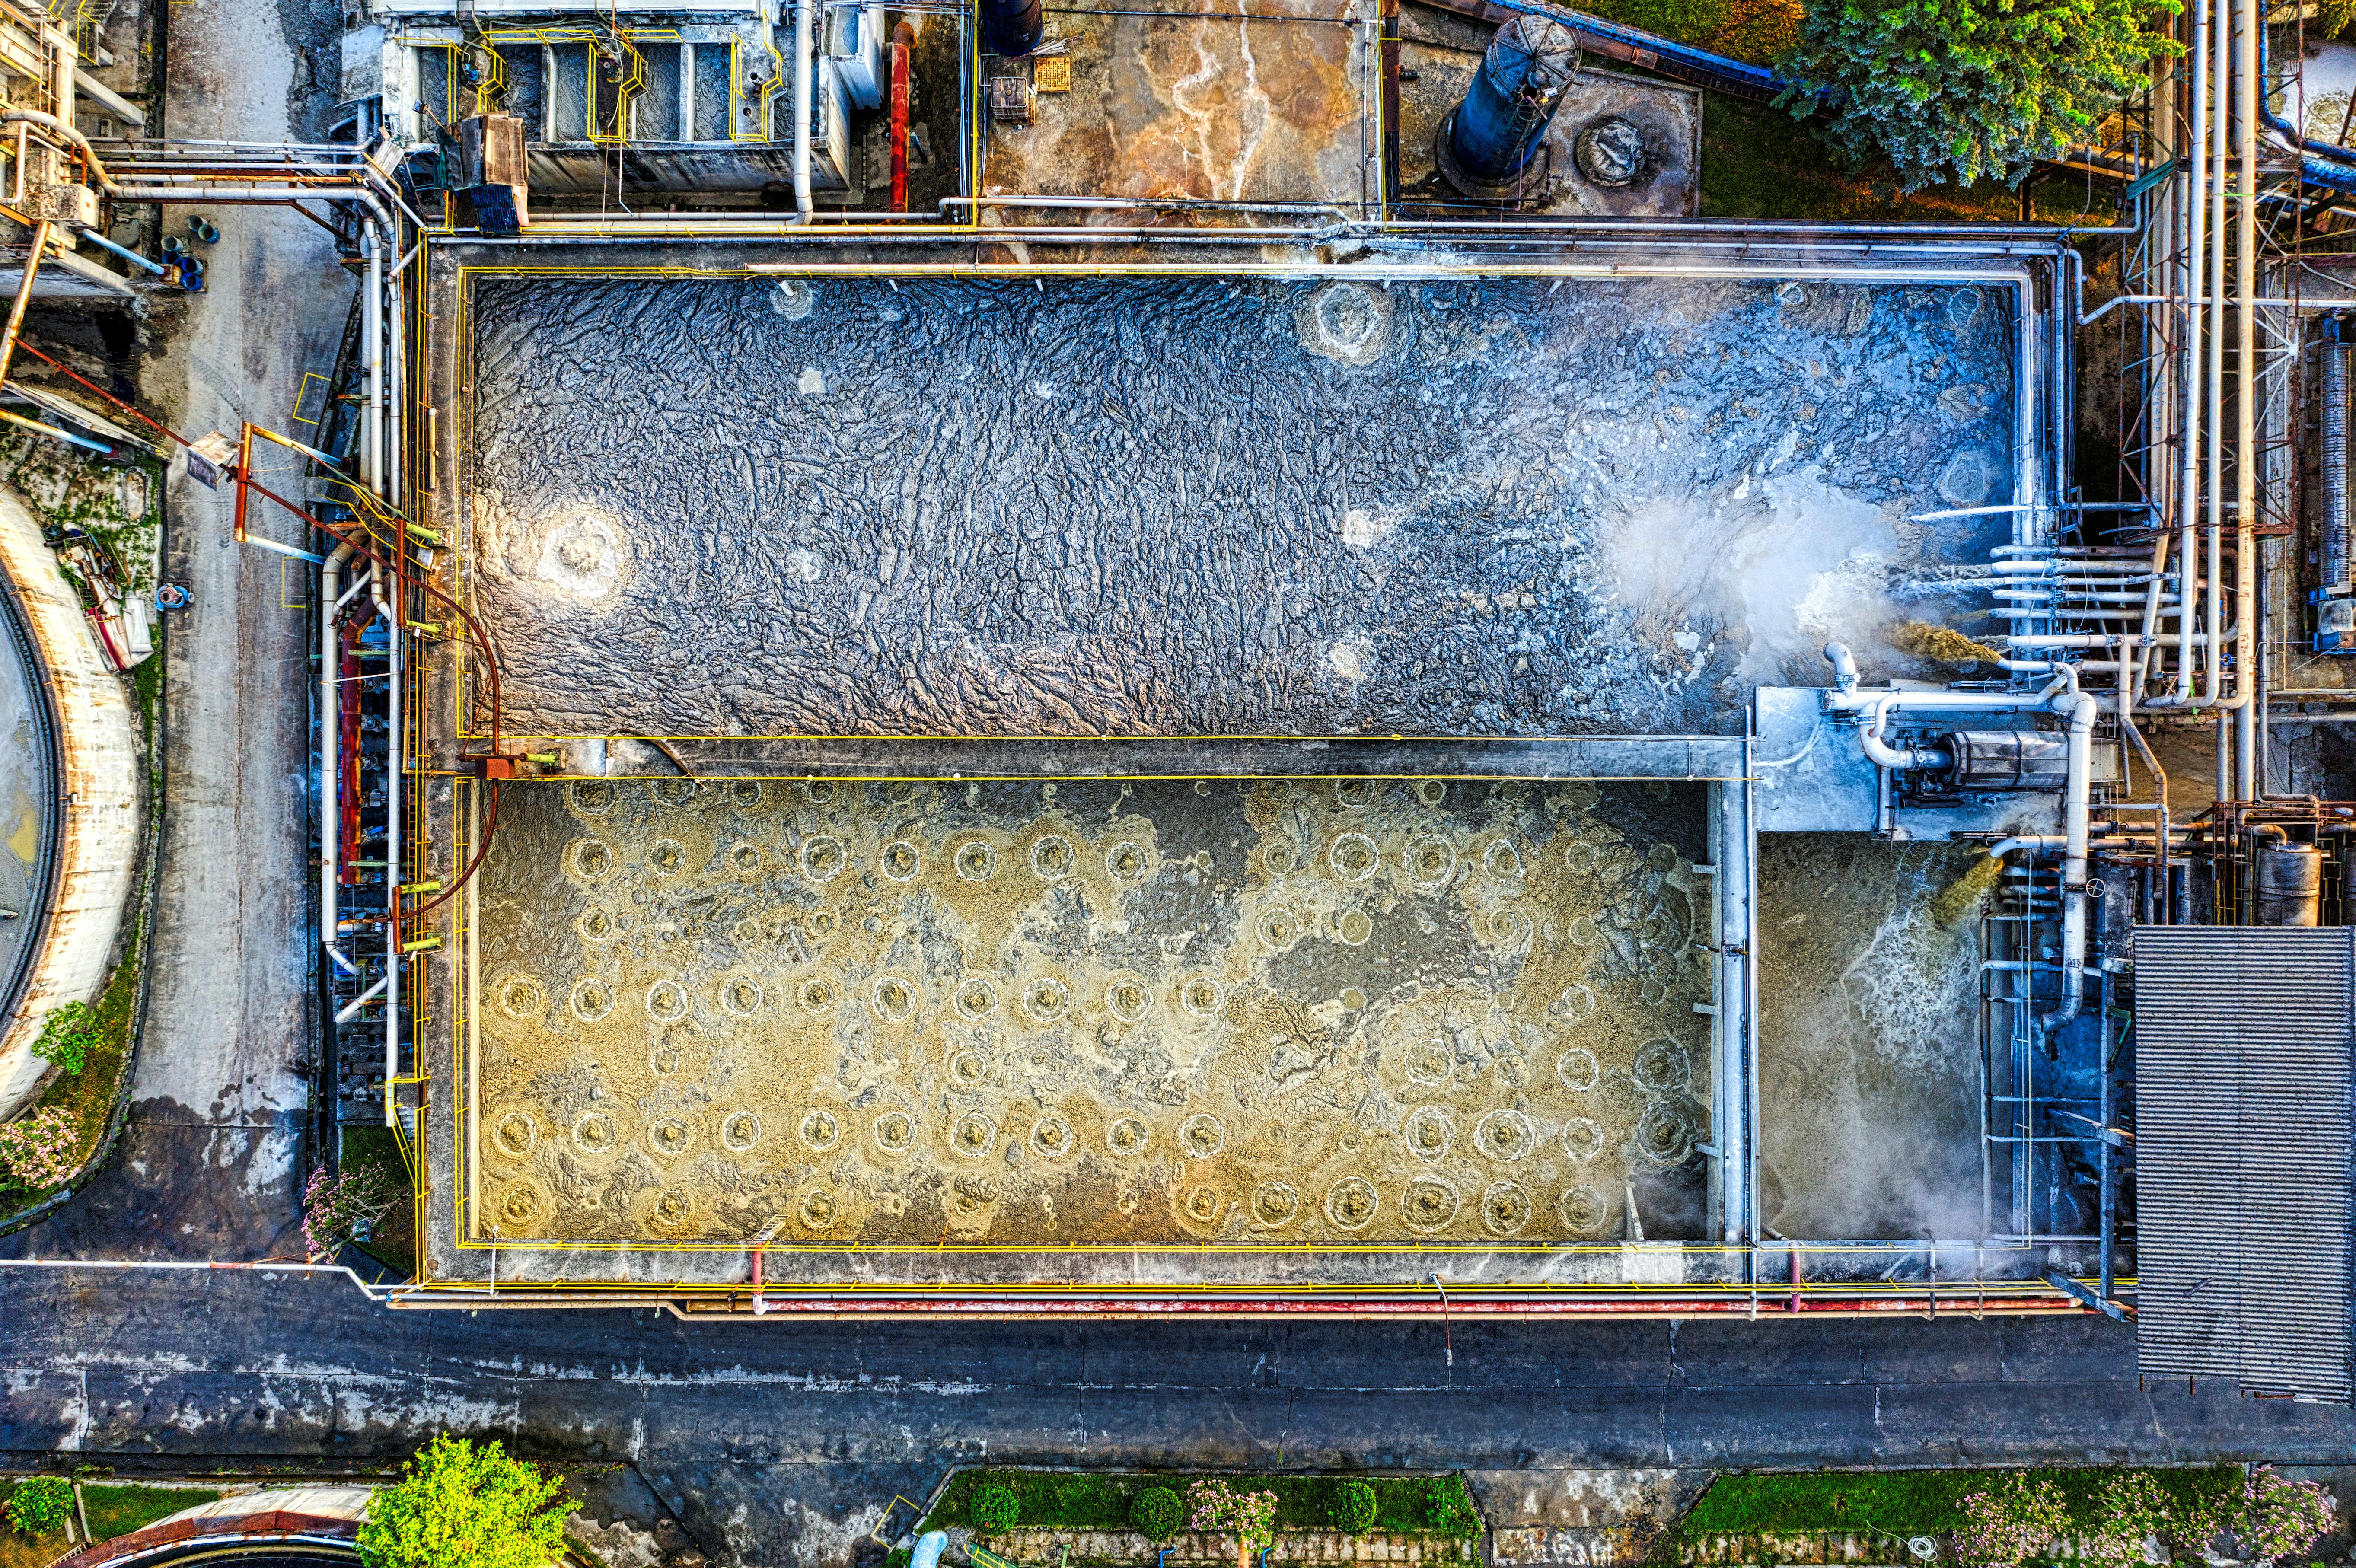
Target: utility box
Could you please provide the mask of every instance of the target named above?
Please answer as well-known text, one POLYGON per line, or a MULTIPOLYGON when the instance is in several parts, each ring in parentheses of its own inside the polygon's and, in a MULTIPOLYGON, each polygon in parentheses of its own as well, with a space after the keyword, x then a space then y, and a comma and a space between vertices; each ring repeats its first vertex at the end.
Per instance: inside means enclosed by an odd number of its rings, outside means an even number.
POLYGON ((529 170, 524 124, 519 116, 503 114, 481 114, 459 121, 461 181, 457 194, 466 202, 475 227, 488 234, 509 234, 529 222, 528 205, 529 170))

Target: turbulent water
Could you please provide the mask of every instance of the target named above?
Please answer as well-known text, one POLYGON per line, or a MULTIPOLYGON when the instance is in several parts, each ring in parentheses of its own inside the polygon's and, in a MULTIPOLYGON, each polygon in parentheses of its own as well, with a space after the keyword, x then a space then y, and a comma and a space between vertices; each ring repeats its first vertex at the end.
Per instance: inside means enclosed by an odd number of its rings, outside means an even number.
POLYGON ((1683 283, 1060 281, 1046 284, 630 282, 489 278, 474 284, 469 474, 473 582, 503 643, 510 729, 563 735, 1727 732, 1753 682, 1809 676, 1826 635, 1872 650, 1890 572, 1967 549, 1903 520, 1932 496, 1962 506, 2008 495, 2010 383, 2005 298, 1981 290, 1683 283))

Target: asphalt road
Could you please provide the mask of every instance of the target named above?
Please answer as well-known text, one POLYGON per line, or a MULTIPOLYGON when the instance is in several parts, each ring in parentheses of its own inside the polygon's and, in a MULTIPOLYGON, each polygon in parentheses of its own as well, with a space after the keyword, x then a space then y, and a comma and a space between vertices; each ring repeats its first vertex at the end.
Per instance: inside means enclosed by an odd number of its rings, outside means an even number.
POLYGON ((2356 1412, 2137 1382, 2128 1332, 2101 1320, 1456 1325, 1451 1368, 1439 1326, 978 1323, 684 1325, 657 1311, 386 1311, 333 1277, 0 1271, 0 1453, 19 1461, 65 1451, 112 1465, 210 1468, 238 1462, 388 1467, 434 1430, 501 1435, 536 1457, 633 1461, 718 1562, 839 1565, 895 1491, 920 1498, 948 1466, 985 1459, 1098 1465, 1446 1467, 1492 1473, 1490 1503, 1555 1470, 1598 1466, 1779 1466, 2242 1458, 2332 1464, 2356 1454, 2356 1412))

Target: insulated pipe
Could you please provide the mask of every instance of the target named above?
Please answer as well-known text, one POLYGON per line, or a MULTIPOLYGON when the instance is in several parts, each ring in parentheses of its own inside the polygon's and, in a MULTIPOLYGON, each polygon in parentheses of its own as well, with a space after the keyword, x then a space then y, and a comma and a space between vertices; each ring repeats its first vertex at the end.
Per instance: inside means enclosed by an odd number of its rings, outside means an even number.
POLYGON ((1859 729, 1859 743, 1866 756, 1879 768, 1893 771, 1945 769, 1953 764, 1953 757, 1945 749, 1935 747, 1891 747, 1882 738, 1890 701, 1887 699, 1874 704, 1869 721, 1859 729))
POLYGON ((366 262, 363 306, 363 351, 368 388, 361 436, 362 482, 379 498, 384 495, 383 461, 383 314, 382 302, 383 258, 377 223, 371 217, 362 223, 362 250, 366 262))
MULTIPOLYGON (((2175 182, 2187 224, 2185 338, 2177 389, 2179 442, 2177 564, 2189 596, 2197 544, 2196 532, 2201 484, 2200 389, 2201 384, 2205 327, 2206 205, 2198 190, 2208 163, 2209 33, 2210 0, 2194 0, 2190 55, 2194 68, 2188 102, 2190 145, 2183 166, 2191 172, 2175 182)), ((2190 606, 2179 612, 2175 689, 2172 694, 2149 700, 2146 706, 2182 705, 2190 700, 2192 673, 2190 606)))
POLYGON ((813 0, 795 0, 794 52, 792 89, 792 111, 795 116, 793 141, 793 179, 798 221, 806 225, 813 219, 811 124, 813 114, 813 0))
POLYGON ((2073 682, 2070 689, 2054 694, 2051 704, 2054 712, 2066 716, 2069 727, 2064 801, 2063 903, 2062 955, 2062 993, 2060 1006, 2039 1020, 2042 1028, 2050 1031, 2075 1019, 2083 1006, 2087 923, 2087 880, 2092 736, 2098 706, 2094 695, 2075 690, 2073 682))

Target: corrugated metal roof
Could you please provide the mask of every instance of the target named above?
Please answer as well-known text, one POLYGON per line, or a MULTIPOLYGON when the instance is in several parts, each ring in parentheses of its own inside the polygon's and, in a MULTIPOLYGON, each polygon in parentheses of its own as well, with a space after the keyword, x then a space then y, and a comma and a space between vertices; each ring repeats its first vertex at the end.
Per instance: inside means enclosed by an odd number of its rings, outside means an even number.
POLYGON ((2351 1057, 2356 1058, 2356 929, 2145 927, 2136 930, 2136 1174, 2138 1360, 2145 1373, 2232 1379, 2245 1391, 2351 1402, 2356 1311, 2351 1309, 2351 1226, 2356 1226, 2356 1115, 2351 1115, 2351 1057))

